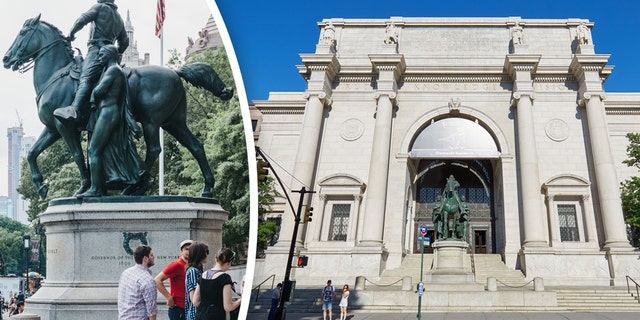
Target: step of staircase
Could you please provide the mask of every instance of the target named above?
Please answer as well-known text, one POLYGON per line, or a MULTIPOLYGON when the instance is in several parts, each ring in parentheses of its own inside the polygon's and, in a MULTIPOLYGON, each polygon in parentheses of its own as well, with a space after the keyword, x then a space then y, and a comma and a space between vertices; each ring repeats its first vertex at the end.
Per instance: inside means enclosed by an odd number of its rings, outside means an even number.
POLYGON ((515 270, 505 265, 500 254, 482 254, 474 256, 474 262, 476 278, 476 283, 486 284, 487 278, 491 277, 497 279, 498 283, 498 286, 504 285, 505 286, 523 286, 526 282, 524 276, 520 270, 515 270))
MULTIPOLYGON (((501 255, 497 254, 481 254, 474 256, 474 262, 476 278, 476 283, 482 284, 486 284, 487 278, 492 277, 498 279, 498 286, 521 286, 525 284, 525 278, 521 271, 512 269, 508 267, 502 262, 501 255)), ((400 267, 392 270, 385 270, 381 276, 379 283, 386 284, 393 283, 405 276, 411 276, 414 283, 420 280, 420 274, 421 254, 412 254, 404 257, 400 267)), ((424 257, 423 269, 425 273, 430 269, 433 261, 433 254, 425 254, 424 257)))
POLYGON ((555 290, 557 295, 558 307, 571 311, 631 311, 640 312, 640 304, 637 299, 627 292, 626 289, 611 288, 577 289, 563 289, 555 290))

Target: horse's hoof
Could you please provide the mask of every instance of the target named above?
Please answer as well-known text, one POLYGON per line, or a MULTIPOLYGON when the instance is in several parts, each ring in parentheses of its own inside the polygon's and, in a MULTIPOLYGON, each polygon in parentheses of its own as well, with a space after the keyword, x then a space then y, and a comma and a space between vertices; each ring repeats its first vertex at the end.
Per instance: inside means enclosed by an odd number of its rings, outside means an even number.
POLYGON ((89 191, 82 193, 76 195, 76 198, 95 197, 101 197, 103 194, 99 192, 89 190, 91 191, 89 191))
POLYGON ((39 188, 38 189, 38 193, 41 199, 42 200, 46 199, 48 192, 48 187, 47 185, 43 185, 39 188))
POLYGON ((213 198, 213 193, 210 191, 203 191, 201 195, 201 197, 206 198, 213 198))
POLYGON ((82 194, 86 192, 89 188, 89 186, 81 186, 74 194, 75 197, 77 197, 82 194))

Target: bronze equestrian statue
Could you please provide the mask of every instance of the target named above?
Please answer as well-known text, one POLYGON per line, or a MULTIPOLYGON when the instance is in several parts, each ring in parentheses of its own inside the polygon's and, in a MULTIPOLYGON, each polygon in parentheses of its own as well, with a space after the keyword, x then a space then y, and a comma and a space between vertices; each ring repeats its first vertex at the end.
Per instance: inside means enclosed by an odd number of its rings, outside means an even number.
POLYGON ((460 197, 458 193, 459 184, 452 175, 450 175, 442 194, 437 196, 436 201, 433 205, 432 219, 436 232, 436 240, 454 239, 466 241, 470 207, 465 200, 464 196, 460 197))
MULTIPOLYGON (((69 106, 73 100, 78 86, 78 74, 77 69, 81 63, 79 58, 75 57, 68 38, 64 37, 58 28, 41 20, 39 16, 26 20, 19 33, 3 58, 3 64, 5 68, 24 72, 33 66, 36 99, 39 117, 45 128, 29 152, 27 157, 31 171, 32 179, 40 195, 44 200, 48 191, 36 161, 41 153, 59 139, 63 139, 69 148, 81 175, 81 186, 75 194, 79 195, 88 190, 91 184, 90 177, 81 146, 80 129, 85 127, 84 123, 62 120, 54 116, 54 111, 59 108, 69 106)), ((147 65, 130 69, 127 78, 128 99, 131 107, 131 112, 136 121, 141 123, 146 144, 146 157, 144 163, 150 169, 157 159, 161 149, 158 130, 162 128, 175 137, 177 141, 187 148, 196 159, 204 177, 203 197, 213 197, 214 178, 202 145, 187 127, 186 122, 187 105, 185 91, 181 78, 196 86, 204 88, 223 100, 229 100, 233 95, 233 88, 226 87, 212 68, 205 63, 193 63, 176 70, 159 66, 147 65)), ((149 175, 144 175, 135 188, 128 188, 128 194, 143 194, 149 186, 149 175)))

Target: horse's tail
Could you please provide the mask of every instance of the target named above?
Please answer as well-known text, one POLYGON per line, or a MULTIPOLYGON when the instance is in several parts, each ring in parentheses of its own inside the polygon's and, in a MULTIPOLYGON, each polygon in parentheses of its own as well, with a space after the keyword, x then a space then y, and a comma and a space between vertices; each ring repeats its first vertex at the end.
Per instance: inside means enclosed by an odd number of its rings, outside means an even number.
POLYGON ((199 88, 205 89, 224 100, 230 99, 233 95, 233 88, 225 87, 223 82, 213 68, 205 63, 197 62, 183 66, 176 70, 177 74, 191 84, 199 88))

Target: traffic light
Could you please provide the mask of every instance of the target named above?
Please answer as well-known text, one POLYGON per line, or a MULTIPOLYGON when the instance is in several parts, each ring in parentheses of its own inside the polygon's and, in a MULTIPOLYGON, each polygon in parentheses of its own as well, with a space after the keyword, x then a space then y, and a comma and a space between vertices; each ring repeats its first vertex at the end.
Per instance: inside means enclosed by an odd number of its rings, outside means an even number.
POLYGON ((257 162, 257 167, 258 183, 265 182, 266 182, 268 176, 268 172, 269 164, 268 162, 262 159, 258 159, 257 162))
POLYGON ((308 257, 306 256, 299 256, 298 258, 297 267, 301 268, 307 266, 308 261, 308 257))
POLYGON ((312 221, 313 211, 313 207, 307 206, 305 210, 305 211, 303 219, 303 223, 311 222, 312 221))

